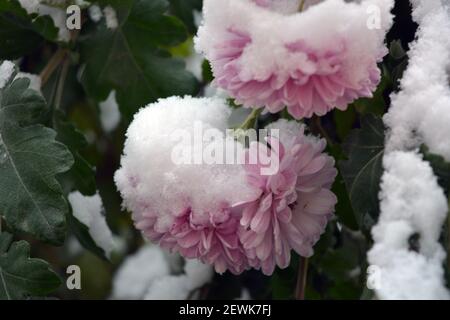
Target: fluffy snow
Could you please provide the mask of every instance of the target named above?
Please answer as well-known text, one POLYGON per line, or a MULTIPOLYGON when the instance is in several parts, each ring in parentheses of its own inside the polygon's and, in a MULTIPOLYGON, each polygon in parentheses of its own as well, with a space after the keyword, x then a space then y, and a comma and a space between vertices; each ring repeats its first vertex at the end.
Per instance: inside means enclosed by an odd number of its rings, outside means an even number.
POLYGON ((11 77, 15 69, 15 64, 10 61, 6 60, 2 62, 2 63, 0 66, 0 89, 2 89, 4 87, 11 77))
POLYGON ((91 20, 95 22, 99 22, 103 16, 103 14, 100 7, 97 5, 93 5, 88 8, 88 13, 91 20))
POLYGON ((107 257, 109 257, 114 247, 114 242, 112 233, 107 225, 105 217, 103 214, 104 211, 102 201, 99 194, 92 196, 85 196, 78 192, 69 193, 68 199, 72 207, 73 214, 75 218, 88 227, 90 235, 97 245, 104 250, 107 257))
POLYGON ((211 280, 214 273, 212 267, 204 264, 196 260, 186 260, 184 270, 184 274, 178 275, 172 275, 159 278, 151 285, 144 298, 144 300, 183 300, 188 298, 193 291, 200 288, 211 280))
POLYGON ((112 299, 119 299, 170 300, 182 300, 187 298, 194 291, 211 281, 213 274, 212 268, 196 260, 185 260, 184 268, 180 269, 179 268, 183 260, 180 256, 168 253, 159 247, 151 245, 145 245, 135 254, 127 258, 117 272, 113 281, 113 286, 112 299))
POLYGON ((186 260, 184 268, 185 273, 188 279, 188 286, 190 290, 200 288, 212 278, 214 273, 212 267, 202 263, 197 260, 193 259, 188 259, 190 260, 186 260))
POLYGON ((56 27, 59 29, 58 38, 61 41, 70 41, 70 33, 66 26, 66 20, 67 18, 65 9, 63 9, 67 2, 66 0, 18 0, 21 5, 27 12, 29 14, 35 13, 41 16, 48 15, 51 17, 56 27))
POLYGON ((375 289, 377 296, 382 299, 449 299, 450 295, 445 286, 443 264, 446 255, 439 242, 442 226, 448 212, 448 204, 443 191, 438 184, 431 167, 416 150, 424 142, 433 152, 443 155, 446 159, 450 159, 450 115, 450 92, 447 73, 450 61, 450 13, 441 0, 412 0, 413 8, 413 17, 419 25, 416 41, 412 44, 409 54, 409 65, 401 82, 401 91, 392 97, 392 105, 384 119, 388 130, 387 147, 383 161, 384 171, 380 195, 380 217, 377 225, 373 227, 372 232, 375 244, 368 254, 369 263, 379 268, 380 283, 375 289), (410 250, 408 241, 412 235, 419 235, 419 252, 410 250))
POLYGON ((144 300, 185 300, 188 298, 190 291, 188 285, 188 278, 184 275, 180 275, 178 276, 170 276, 159 279, 157 279, 154 283, 149 289, 147 293, 144 297, 144 300))
POLYGON ((116 29, 118 26, 118 22, 116 13, 114 9, 110 6, 106 6, 103 10, 104 15, 106 20, 106 25, 108 29, 116 29))
POLYGON ((197 79, 201 81, 202 79, 202 65, 204 60, 203 56, 199 54, 194 50, 192 50, 192 53, 185 60, 186 65, 186 69, 192 73, 197 79))
POLYGON ((145 245, 136 253, 128 257, 120 267, 117 272, 113 280, 113 286, 112 299, 142 299, 154 281, 170 274, 170 267, 162 250, 155 246, 145 245))
POLYGON ((116 100, 116 94, 114 90, 109 94, 107 99, 99 104, 100 114, 100 121, 103 128, 105 132, 110 132, 117 128, 117 127, 120 122, 121 116, 118 104, 116 100))
MULTIPOLYGON (((196 164, 196 158, 202 161, 203 151, 208 145, 208 137, 200 136, 199 140, 204 140, 204 146, 200 149, 193 147, 194 134, 201 125, 202 129, 201 133, 208 129, 212 129, 221 135, 228 126, 227 121, 231 111, 225 100, 214 98, 171 97, 166 99, 162 99, 142 109, 135 115, 134 120, 128 129, 124 152, 121 162, 122 167, 116 172, 115 180, 124 200, 124 204, 130 211, 139 213, 147 206, 151 206, 152 210, 161 217, 161 222, 166 221, 159 227, 170 226, 173 220, 173 214, 182 210, 188 198, 193 211, 204 212, 205 208, 212 211, 219 209, 225 200, 231 205, 250 199, 255 196, 256 191, 245 183, 246 179, 245 172, 242 166, 218 164, 196 164), (182 147, 191 148, 192 154, 192 164, 174 163, 172 153, 182 147)), ((233 150, 225 149, 224 156, 233 150)), ((226 141, 233 139, 229 137, 226 141)))
POLYGON ((252 41, 246 47, 241 57, 241 68, 240 74, 241 80, 247 80, 254 79, 262 81, 268 78, 274 69, 280 74, 286 73, 286 78, 303 57, 292 56, 285 44, 298 42, 300 39, 316 50, 327 50, 333 44, 337 45, 343 39, 347 39, 346 47, 349 54, 346 58, 346 63, 343 68, 354 74, 366 73, 366 63, 360 59, 383 55, 380 49, 383 45, 386 30, 390 27, 392 20, 390 13, 394 0, 366 0, 359 3, 340 0, 326 0, 307 6, 305 11, 298 14, 297 10, 299 1, 273 1, 273 5, 278 6, 277 2, 281 3, 282 13, 254 4, 259 0, 243 0, 227 1, 205 0, 203 13, 208 22, 201 26, 195 39, 196 49, 211 60, 214 48, 222 43, 229 37, 228 33, 230 28, 234 30, 245 30, 252 41), (367 8, 375 4, 380 10, 380 29, 368 29, 367 24, 370 17, 367 13, 367 8))
POLYGON ((24 78, 26 78, 30 80, 29 88, 38 92, 41 92, 41 79, 39 75, 32 74, 23 72, 19 72, 16 76, 15 79, 24 78))
POLYGON ((450 15, 449 11, 444 10, 443 4, 449 1, 434 0, 422 1, 413 1, 415 7, 414 18, 420 25, 417 35, 419 39, 411 45, 409 65, 401 82, 401 91, 392 97, 392 105, 396 106, 385 116, 385 121, 391 130, 387 147, 392 150, 402 148, 413 148, 423 142, 429 147, 431 152, 442 155, 446 160, 450 162, 450 91, 449 80, 450 60, 450 15))
POLYGON ((437 184, 437 180, 429 164, 423 161, 420 155, 414 152, 395 151, 385 156, 384 161, 385 172, 383 176, 380 196, 382 213, 377 224, 372 230, 375 244, 369 253, 368 257, 371 264, 381 267, 379 288, 375 291, 380 299, 441 299, 450 297, 443 283, 444 272, 442 266, 445 254, 438 241, 441 233, 443 223, 447 214, 447 202, 444 194, 437 184), (420 234, 420 249, 419 253, 409 250, 408 239, 415 234, 420 234))
MULTIPOLYGON (((13 74, 15 70, 15 65, 12 61, 4 60, 0 66, 0 89, 4 87, 13 74)), ((39 92, 41 92, 41 80, 39 75, 32 74, 23 72, 19 72, 15 75, 14 80, 21 78, 28 78, 30 81, 29 88, 39 92)))

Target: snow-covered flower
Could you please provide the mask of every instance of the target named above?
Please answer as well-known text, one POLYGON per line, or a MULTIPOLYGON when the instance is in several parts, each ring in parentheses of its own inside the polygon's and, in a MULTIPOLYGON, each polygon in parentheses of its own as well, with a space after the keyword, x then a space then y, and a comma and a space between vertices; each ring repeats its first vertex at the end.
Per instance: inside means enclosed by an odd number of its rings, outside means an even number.
MULTIPOLYGON (((262 164, 246 164, 249 183, 261 190, 260 196, 254 201, 246 205, 241 220, 241 224, 244 228, 241 232, 241 240, 251 263, 257 261, 254 267, 261 268, 263 272, 268 275, 272 274, 276 265, 283 269, 289 265, 291 248, 304 257, 309 257, 313 254, 312 246, 317 242, 334 210, 337 199, 330 189, 337 172, 334 166, 334 158, 322 153, 326 145, 325 141, 304 135, 304 127, 294 122, 279 120, 268 127, 281 130, 279 139, 272 136, 269 144, 278 143, 280 147, 278 153, 280 168, 277 173, 269 176, 260 175, 262 164)), ((250 146, 248 157, 260 153, 267 154, 266 146, 256 141, 250 146)))
POLYGON ((296 118, 310 117, 314 114, 323 115, 335 107, 345 110, 350 102, 360 97, 371 97, 380 79, 380 71, 376 65, 387 52, 384 43, 384 36, 391 23, 390 11, 393 2, 388 0, 353 2, 340 0, 306 1, 302 12, 298 12, 301 0, 244 0, 224 1, 204 0, 204 23, 199 29, 196 41, 196 47, 211 62, 216 84, 225 89, 240 103, 247 107, 256 108, 265 107, 268 112, 277 113, 286 106, 290 114, 296 118), (369 18, 367 11, 368 5, 377 4, 381 11, 379 28, 369 28, 367 22, 369 18))
MULTIPOLYGON (((194 258, 213 266, 217 272, 222 273, 228 270, 237 275, 250 267, 261 268, 266 275, 272 273, 276 264, 283 268, 289 264, 291 248, 306 257, 312 254, 312 245, 317 241, 333 211, 336 198, 329 190, 336 174, 333 159, 322 153, 325 147, 325 141, 304 135, 302 126, 294 122, 280 121, 267 128, 281 130, 275 138, 282 144, 279 155, 280 171, 269 176, 262 176, 262 164, 244 165, 240 161, 233 164, 177 164, 173 162, 172 153, 178 142, 173 140, 173 134, 182 129, 185 135, 196 132, 195 122, 201 121, 204 127, 225 131, 230 110, 223 99, 211 98, 172 97, 147 106, 138 113, 129 128, 121 167, 114 178, 124 200, 124 204, 131 212, 136 226, 149 239, 164 248, 190 259, 194 258)), ((232 139, 242 152, 236 154, 245 155, 245 147, 232 139)), ((204 138, 205 149, 213 142, 204 138)), ((224 153, 236 152, 234 148, 225 148, 224 153)), ((204 149, 198 150, 193 146, 194 153, 201 155, 204 149)), ((191 138, 183 142, 189 147, 192 143, 191 138)), ((255 153, 253 144, 248 153, 255 153)))
MULTIPOLYGON (((181 143, 171 138, 181 129, 184 135, 194 134, 196 122, 201 122, 205 129, 225 130, 230 112, 225 100, 217 98, 204 98, 200 99, 171 97, 154 103, 139 111, 128 129, 121 169, 115 174, 116 183, 124 199, 125 206, 132 212, 136 227, 149 239, 172 251, 178 252, 186 258, 198 258, 203 262, 214 266, 217 272, 221 273, 228 270, 238 274, 248 267, 247 260, 238 237, 239 221, 238 205, 255 198, 258 194, 258 190, 246 184, 245 170, 241 165, 225 164, 174 164, 172 157, 173 149, 181 143)), ((203 151, 193 148, 194 158, 198 156, 203 160, 203 151)), ((185 143, 187 147, 191 147, 191 139, 186 139, 185 143)), ((209 143, 204 140, 205 148, 209 143)))

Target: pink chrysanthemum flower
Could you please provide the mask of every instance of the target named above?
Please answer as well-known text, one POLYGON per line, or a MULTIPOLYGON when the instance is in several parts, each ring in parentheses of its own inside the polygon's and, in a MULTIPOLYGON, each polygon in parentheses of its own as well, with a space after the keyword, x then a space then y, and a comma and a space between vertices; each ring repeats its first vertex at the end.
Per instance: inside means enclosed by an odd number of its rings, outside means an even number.
POLYGON ((252 267, 262 269, 265 274, 271 274, 276 266, 285 267, 289 264, 291 248, 303 256, 311 256, 313 244, 317 241, 333 211, 336 199, 329 189, 336 173, 333 159, 322 153, 326 142, 303 135, 303 127, 295 122, 280 121, 268 127, 280 130, 279 135, 270 140, 271 146, 270 150, 262 143, 253 143, 248 151, 231 137, 223 136, 214 141, 207 137, 191 139, 198 131, 195 124, 201 123, 204 129, 213 129, 217 133, 226 130, 230 109, 223 99, 201 99, 172 97, 158 101, 139 111, 129 127, 120 169, 116 172, 115 181, 124 201, 124 206, 131 211, 136 228, 148 239, 173 252, 177 252, 187 258, 195 258, 213 266, 217 272, 222 273, 228 270, 236 275, 252 267), (191 142, 201 140, 205 148, 215 143, 226 142, 234 143, 232 148, 225 148, 223 156, 246 154, 250 156, 256 152, 272 152, 280 167, 267 176, 259 156, 253 164, 215 164, 174 162, 174 150, 182 146, 193 152, 192 157, 203 156, 205 149, 197 149, 191 142), (274 143, 280 141, 280 149, 275 148, 274 143))
POLYGON ((379 28, 369 29, 368 22, 367 8, 375 0, 367 0, 360 3, 349 3, 342 0, 306 0, 303 12, 298 12, 300 0, 242 0, 226 1, 204 0, 204 19, 196 40, 196 48, 205 54, 212 66, 216 85, 226 90, 241 104, 247 107, 257 108, 265 106, 266 110, 272 113, 278 112, 287 106, 289 113, 296 118, 310 117, 314 114, 323 115, 335 107, 345 111, 349 103, 360 97, 371 97, 380 79, 380 71, 376 65, 387 52, 384 43, 384 36, 391 23, 390 2, 382 0, 377 2, 381 11, 379 28))
POLYGON ((142 231, 147 238, 172 252, 177 252, 187 259, 199 259, 203 262, 213 266, 218 273, 222 273, 228 270, 235 274, 239 274, 250 267, 241 243, 238 237, 239 223, 240 214, 233 213, 233 209, 226 205, 221 208, 213 212, 194 212, 191 207, 187 207, 178 214, 173 220, 169 228, 158 231, 158 219, 157 215, 145 211, 139 214, 134 214, 133 218, 136 222, 136 228, 142 231))
MULTIPOLYGON (((131 211, 136 228, 140 230, 146 238, 173 252, 177 252, 187 258, 196 258, 215 267, 216 272, 222 273, 227 270, 237 274, 250 267, 248 260, 239 238, 240 221, 241 211, 238 205, 253 200, 260 192, 246 183, 246 174, 243 165, 174 163, 180 158, 174 156, 174 150, 181 146, 190 148, 197 130, 195 124, 201 124, 204 130, 225 131, 230 113, 226 100, 211 98, 172 97, 158 101, 139 111, 128 129, 126 142, 120 168, 115 175, 115 179, 127 209, 131 211)), ((203 149, 192 148, 192 157, 203 159, 203 149)), ((207 148, 209 142, 207 138, 202 145, 207 148)), ((244 153, 244 146, 238 145, 244 153)))
MULTIPOLYGON (((276 265, 283 269, 289 265, 291 248, 304 257, 309 257, 313 254, 312 246, 317 242, 333 212, 337 199, 330 189, 337 172, 334 166, 334 159, 322 152, 326 145, 325 141, 305 136, 302 126, 283 120, 273 124, 270 128, 280 128, 281 135, 280 140, 272 137, 269 142, 272 146, 276 143, 279 147, 271 149, 278 150, 279 168, 277 173, 267 176, 261 175, 261 169, 265 166, 260 163, 246 165, 248 183, 260 189, 261 193, 259 197, 245 206, 241 220, 241 224, 244 228, 241 232, 241 241, 248 257, 257 262, 254 267, 261 267, 263 273, 268 275, 272 274, 276 265)), ((252 143, 246 157, 250 158, 269 152, 266 146, 260 143, 252 143)))

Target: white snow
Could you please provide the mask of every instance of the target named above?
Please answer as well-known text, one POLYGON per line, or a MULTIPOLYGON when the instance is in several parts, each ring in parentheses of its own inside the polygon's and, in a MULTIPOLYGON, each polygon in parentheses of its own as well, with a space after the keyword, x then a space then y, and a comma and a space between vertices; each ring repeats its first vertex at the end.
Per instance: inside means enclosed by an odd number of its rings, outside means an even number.
POLYGON ((179 275, 177 276, 169 276, 158 279, 153 284, 149 289, 145 296, 144 295, 144 300, 185 300, 188 298, 190 291, 188 283, 189 283, 189 279, 184 275, 179 275))
POLYGON ((188 286, 190 290, 193 290, 201 287, 205 284, 210 281, 214 273, 212 267, 208 265, 204 264, 199 261, 195 259, 186 260, 184 268, 185 273, 188 279, 188 286))
POLYGON ((2 63, 0 66, 0 89, 2 89, 6 84, 11 77, 14 71, 15 67, 14 63, 10 61, 6 60, 2 62, 2 63))
POLYGON ((450 95, 448 77, 450 46, 450 11, 445 9, 444 2, 440 0, 412 0, 413 8, 413 17, 419 25, 417 39, 411 46, 409 54, 409 65, 401 82, 401 92, 393 95, 391 108, 384 118, 388 131, 386 152, 383 161, 384 172, 382 179, 380 198, 380 216, 377 225, 373 227, 372 232, 375 244, 368 254, 369 263, 379 268, 380 284, 374 289, 379 299, 449 299, 450 295, 445 286, 443 264, 446 255, 439 242, 442 226, 448 212, 448 204, 443 191, 439 186, 429 163, 423 160, 417 149, 424 142, 432 151, 450 159, 450 95), (409 249, 409 238, 414 235, 419 235, 419 252, 409 249))
POLYGON ((172 300, 181 300, 185 299, 197 289, 211 281, 214 273, 212 268, 196 260, 185 260, 184 268, 180 269, 180 265, 183 260, 179 255, 170 254, 159 247, 148 244, 142 247, 136 254, 128 257, 119 269, 116 274, 113 281, 113 287, 112 298, 117 299, 172 300))
MULTIPOLYGON (((12 61, 4 60, 0 66, 0 89, 4 87, 6 83, 12 76, 15 69, 15 65, 12 61)), ((21 78, 26 78, 30 80, 29 88, 39 92, 41 92, 41 80, 39 75, 32 74, 23 72, 19 72, 15 75, 14 80, 21 78)))
POLYGON ((117 128, 118 124, 120 123, 121 115, 118 104, 116 100, 116 94, 113 89, 105 101, 99 103, 100 115, 100 120, 103 130, 108 133, 112 131, 117 128))
POLYGON ((375 243, 368 256, 370 263, 381 268, 381 277, 377 294, 380 299, 441 299, 450 297, 443 283, 443 272, 442 265, 445 254, 438 241, 447 212, 447 201, 443 192, 439 187, 430 165, 422 160, 421 156, 417 152, 393 151, 384 157, 384 173, 381 186, 382 190, 380 195, 382 212, 377 225, 371 230, 375 243), (415 234, 419 235, 420 249, 419 253, 409 250, 408 239, 415 234))
POLYGON ((19 72, 16 76, 15 79, 24 78, 26 78, 30 80, 29 88, 38 92, 41 93, 41 79, 39 75, 32 74, 23 72, 19 72))
POLYGON ((168 263, 165 258, 163 251, 159 247, 148 245, 144 245, 138 252, 133 255, 128 256, 118 270, 113 280, 113 286, 112 299, 142 299, 154 281, 170 274, 170 268, 168 263))
POLYGON ((412 2, 415 4, 414 18, 421 26, 418 31, 418 40, 412 44, 410 51, 409 67, 405 72, 404 77, 401 82, 401 93, 392 96, 392 103, 395 107, 385 116, 385 122, 391 129, 388 142, 388 149, 410 148, 416 146, 421 142, 426 144, 432 153, 439 154, 450 162, 450 88, 449 83, 450 57, 450 13, 443 8, 443 1, 439 0, 420 1, 416 0, 412 2))
POLYGON ((106 6, 103 10, 104 15, 106 20, 106 25, 108 29, 116 29, 118 26, 118 22, 116 13, 114 9, 110 6, 106 6))
MULTIPOLYGON (((246 176, 243 166, 216 164, 203 164, 203 151, 208 145, 208 138, 202 135, 208 128, 222 134, 228 126, 227 121, 231 111, 224 100, 217 98, 170 97, 172 98, 162 99, 142 109, 135 115, 134 119, 127 132, 127 137, 121 162, 121 168, 116 172, 115 180, 124 201, 124 205, 132 212, 141 212, 143 206, 150 206, 155 213, 161 217, 160 222, 165 224, 159 227, 170 226, 176 213, 183 209, 186 203, 184 199, 189 199, 193 211, 217 210, 226 202, 233 205, 254 197, 257 191, 245 183, 246 176), (178 160, 177 151, 174 159, 172 153, 185 147, 192 150, 193 160, 199 157, 201 164, 193 164, 176 163, 172 160, 178 160), (194 134, 200 127, 200 140, 204 140, 203 148, 197 149, 193 143, 194 134)), ((225 149, 224 155, 235 150, 225 149)))
POLYGON ((90 235, 97 245, 104 250, 107 257, 109 257, 114 247, 114 242, 112 233, 107 225, 105 217, 103 214, 104 211, 102 201, 99 194, 92 196, 85 196, 77 191, 69 194, 68 199, 72 207, 73 214, 75 218, 88 227, 90 235))
POLYGON ((22 7, 26 10, 28 14, 36 13, 41 16, 49 15, 52 19, 56 27, 59 29, 58 38, 61 41, 70 41, 70 33, 66 26, 66 19, 67 19, 65 7, 67 0, 19 0, 22 7))
POLYGON ((88 13, 91 20, 95 22, 99 22, 103 16, 103 14, 100 7, 97 5, 91 5, 88 9, 88 13))
POLYGON ((202 79, 202 66, 204 59, 204 57, 200 54, 198 54, 192 47, 192 51, 190 55, 186 58, 185 57, 186 69, 189 71, 199 80, 201 81, 202 79))

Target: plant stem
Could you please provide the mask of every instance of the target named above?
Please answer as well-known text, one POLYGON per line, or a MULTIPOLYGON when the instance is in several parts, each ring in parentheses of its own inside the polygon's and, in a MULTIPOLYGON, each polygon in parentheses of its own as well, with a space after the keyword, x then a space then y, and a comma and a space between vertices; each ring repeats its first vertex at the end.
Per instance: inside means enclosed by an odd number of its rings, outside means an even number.
POLYGON ((333 143, 330 137, 326 131, 322 126, 321 122, 321 118, 315 115, 312 120, 313 120, 314 124, 318 131, 326 140, 328 145, 333 145, 333 143))
POLYGON ((302 12, 303 11, 306 0, 301 0, 299 7, 298 12, 302 12))
POLYGON ((254 127, 255 122, 262 111, 262 108, 258 108, 260 109, 253 109, 253 111, 251 113, 242 124, 238 129, 241 129, 246 130, 254 127))
POLYGON ((298 300, 304 300, 305 298, 305 293, 307 278, 308 262, 308 258, 302 257, 300 257, 299 264, 299 266, 297 278, 297 282, 295 295, 295 299, 298 300))
POLYGON ((41 86, 44 86, 47 82, 53 73, 57 68, 59 65, 63 60, 67 53, 66 49, 59 48, 51 58, 40 74, 41 82, 41 86))
POLYGON ((58 82, 55 99, 54 108, 56 110, 58 110, 60 106, 64 89, 64 86, 68 71, 70 63, 70 59, 66 56, 64 60, 60 76, 58 82))
POLYGON ((448 202, 448 208, 447 225, 447 262, 449 270, 450 270, 450 195, 449 193, 448 202))

